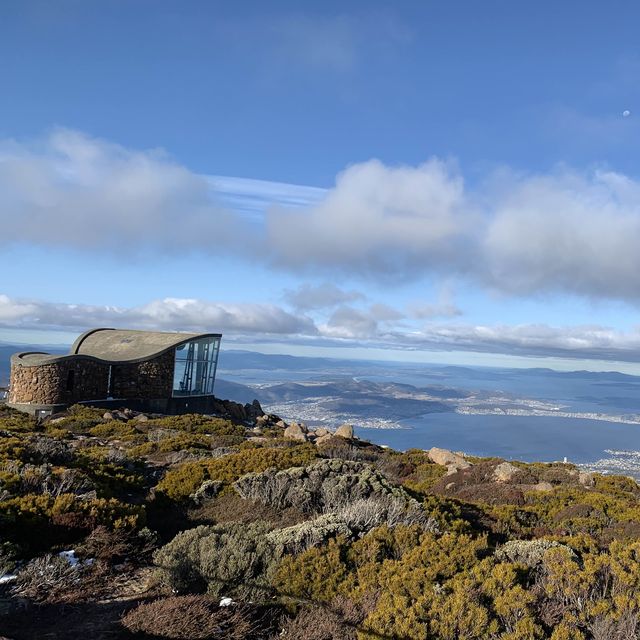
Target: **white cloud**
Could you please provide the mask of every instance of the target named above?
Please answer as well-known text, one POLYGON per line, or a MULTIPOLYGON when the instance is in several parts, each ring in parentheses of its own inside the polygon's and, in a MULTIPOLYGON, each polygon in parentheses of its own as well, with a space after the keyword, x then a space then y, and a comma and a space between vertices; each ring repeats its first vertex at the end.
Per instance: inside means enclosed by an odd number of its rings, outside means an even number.
POLYGON ((151 330, 218 331, 236 340, 245 337, 268 340, 285 340, 293 344, 311 341, 317 345, 327 344, 348 346, 354 343, 367 346, 409 350, 449 350, 582 359, 595 359, 628 362, 640 362, 640 327, 624 332, 601 326, 579 326, 555 327, 542 324, 512 325, 483 325, 430 323, 418 330, 391 325, 400 314, 386 305, 373 305, 368 309, 357 309, 346 306, 337 307, 326 323, 317 325, 307 316, 288 312, 274 305, 262 304, 231 304, 190 299, 167 298, 130 308, 108 306, 45 302, 34 300, 17 300, 0 293, 0 327, 24 329, 43 329, 51 331, 81 331, 94 326, 124 327, 151 330))
POLYGON ((350 307, 344 306, 337 309, 331 316, 325 325, 321 325, 320 329, 321 335, 331 338, 354 339, 362 339, 366 340, 375 339, 378 334, 378 322, 369 313, 350 307))
MULTIPOLYGON (((434 159, 416 167, 389 167, 376 160, 353 165, 340 174, 330 190, 258 181, 196 175, 158 151, 134 151, 69 130, 57 130, 39 143, 0 142, 0 245, 31 244, 156 257, 191 252, 228 255, 314 276, 333 277, 338 274, 369 279, 383 286, 426 277, 463 278, 484 288, 515 295, 568 293, 640 304, 640 180, 606 170, 580 172, 562 168, 540 175, 517 174, 507 170, 492 173, 481 186, 468 190, 456 165, 434 159)), ((411 310, 414 315, 423 317, 452 316, 458 312, 453 302, 444 300, 411 310)), ((328 306, 354 302, 353 292, 325 292, 328 306)), ((310 309, 312 295, 322 298, 322 291, 300 291, 290 295, 309 298, 298 307, 310 309)))
POLYGON ((395 341, 407 348, 416 348, 443 349, 511 354, 588 359, 614 360, 629 362, 640 362, 640 327, 628 332, 618 331, 611 328, 597 325, 585 326, 553 327, 545 324, 503 325, 484 326, 480 325, 433 324, 426 327, 421 331, 409 334, 395 334, 395 341))
POLYGON ((488 271, 484 276, 488 283, 503 291, 525 294, 535 291, 566 291, 590 296, 640 301, 640 183, 622 175, 598 170, 588 176, 562 170, 553 175, 528 177, 523 179, 510 178, 506 187, 496 198, 492 219, 483 243, 483 255, 488 271))
POLYGON ((14 300, 5 295, 0 295, 0 325, 18 328, 75 328, 83 330, 92 326, 108 326, 156 330, 204 331, 227 332, 234 334, 258 334, 267 336, 277 334, 314 336, 317 331, 312 321, 305 316, 291 314, 276 306, 265 304, 230 304, 189 299, 167 298, 131 308, 124 308, 109 306, 73 304, 14 300))
POLYGON ((346 303, 364 299, 365 297, 362 293, 355 291, 346 291, 331 283, 325 283, 318 285, 307 284, 300 285, 296 290, 286 290, 284 293, 285 300, 295 308, 302 311, 307 311, 331 308, 346 303))
POLYGON ((403 314, 388 305, 380 303, 374 303, 367 309, 359 309, 349 306, 341 306, 333 312, 325 324, 319 325, 319 332, 324 336, 330 338, 375 340, 385 335, 393 324, 404 318, 403 314))
MULTIPOLYGON (((352 166, 339 176, 335 186, 320 203, 298 210, 271 209, 267 218, 268 245, 276 265, 294 270, 335 271, 360 275, 383 282, 417 279, 433 273, 448 277, 463 277, 486 288, 517 295, 566 292, 596 298, 616 298, 637 304, 640 300, 640 182, 613 171, 578 172, 561 168, 545 175, 519 175, 509 171, 496 172, 476 191, 465 191, 461 175, 449 165, 433 159, 422 166, 389 168, 376 160, 352 166)), ((416 313, 428 316, 457 314, 456 305, 446 303, 416 313)))
POLYGON ((70 130, 58 129, 43 140, 32 144, 5 141, 0 143, 0 243, 16 242, 79 247, 91 250, 98 248, 111 251, 158 252, 194 250, 219 251, 240 234, 236 218, 213 200, 208 180, 191 172, 173 161, 160 151, 135 151, 70 130))
POLYGON ((375 160, 351 166, 338 176, 335 186, 320 203, 300 212, 273 207, 267 215, 267 242, 276 264, 289 268, 310 268, 330 271, 340 269, 367 275, 375 274, 394 278, 418 275, 428 269, 450 268, 453 262, 463 262, 472 256, 462 247, 473 222, 464 194, 463 181, 454 168, 434 158, 420 166, 390 168, 375 160))
POLYGON ((23 318, 28 317, 36 312, 38 306, 31 303, 23 303, 11 300, 8 296, 0 293, 0 323, 9 324, 16 322, 20 322, 23 318))

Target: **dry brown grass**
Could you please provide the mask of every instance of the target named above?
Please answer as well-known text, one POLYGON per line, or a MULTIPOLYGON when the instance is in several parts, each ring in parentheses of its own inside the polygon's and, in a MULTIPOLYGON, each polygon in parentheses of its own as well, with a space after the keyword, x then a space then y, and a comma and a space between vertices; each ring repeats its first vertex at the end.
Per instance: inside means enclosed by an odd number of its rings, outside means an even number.
POLYGON ((219 607, 216 601, 206 596, 197 595, 176 596, 141 604, 123 616, 121 623, 130 631, 136 633, 145 633, 160 638, 166 638, 172 640, 248 640, 261 630, 261 620, 256 620, 255 610, 246 605, 232 605, 228 607, 219 607))

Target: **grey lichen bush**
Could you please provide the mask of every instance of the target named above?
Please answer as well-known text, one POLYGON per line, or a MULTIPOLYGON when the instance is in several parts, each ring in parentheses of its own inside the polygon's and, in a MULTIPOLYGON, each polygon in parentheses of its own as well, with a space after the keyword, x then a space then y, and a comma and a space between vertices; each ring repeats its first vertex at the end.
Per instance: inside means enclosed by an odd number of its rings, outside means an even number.
POLYGON ((65 441, 47 436, 42 434, 37 434, 31 437, 25 449, 25 458, 36 464, 49 463, 55 465, 61 465, 68 464, 73 458, 73 452, 70 446, 65 441))
POLYGON ((160 568, 165 581, 175 592, 204 591, 215 597, 222 595, 236 597, 242 600, 261 600, 268 596, 270 581, 281 555, 267 535, 270 529, 266 523, 258 521, 250 524, 229 523, 224 525, 202 526, 181 533, 154 554, 154 562, 160 568))
POLYGON ((318 445, 318 450, 324 458, 330 458, 355 461, 368 462, 373 462, 377 460, 380 454, 374 447, 368 447, 356 446, 351 442, 340 437, 331 437, 329 440, 318 445))
POLYGON ((536 568, 543 564, 545 558, 545 554, 551 549, 562 549, 573 559, 577 559, 575 552, 568 546, 559 542, 542 539, 534 540, 513 540, 507 542, 496 550, 495 557, 498 561, 523 564, 531 568, 536 568))
POLYGON ((392 485, 377 471, 369 465, 359 462, 331 459, 325 459, 311 465, 278 471, 269 469, 261 473, 248 474, 239 479, 233 486, 240 496, 247 499, 254 500, 278 509, 293 507, 307 513, 319 513, 333 511, 358 500, 381 495, 394 496, 407 501, 411 499, 404 489, 392 485))
POLYGON ((95 489, 95 485, 87 475, 78 469, 54 467, 51 463, 35 464, 28 463, 24 464, 16 460, 7 460, 0 462, 0 471, 13 476, 10 494, 24 495, 28 494, 45 495, 57 497, 65 493, 79 495, 83 495, 95 489))
POLYGON ((400 525, 418 525, 425 531, 436 533, 440 532, 437 522, 426 514, 419 504, 412 500, 408 502, 400 498, 383 495, 359 500, 344 506, 337 511, 324 514, 311 520, 286 528, 275 530, 268 534, 268 539, 284 553, 296 554, 327 543, 331 539, 341 536, 347 539, 359 538, 375 528, 384 525, 393 528, 400 525))
POLYGON ((411 499, 407 500, 395 496, 385 495, 377 495, 365 499, 357 500, 343 507, 335 515, 343 521, 353 534, 362 535, 374 528, 385 525, 391 528, 401 525, 417 525, 425 531, 436 533, 440 533, 440 528, 436 520, 428 515, 416 500, 411 499))
POLYGON ((312 520, 281 529, 274 530, 267 535, 267 539, 277 550, 278 555, 300 553, 314 547, 327 543, 329 539, 341 536, 348 538, 352 537, 352 531, 343 518, 336 514, 329 513, 318 517, 312 520))
POLYGON ((80 580, 81 568, 77 566, 72 566, 67 560, 56 555, 49 554, 33 559, 18 571, 13 591, 17 595, 28 598, 36 602, 54 602, 66 591, 78 584, 80 580))
POLYGON ((223 487, 223 483, 219 481, 209 480, 205 480, 195 492, 189 496, 191 499, 197 506, 207 501, 216 497, 223 487))

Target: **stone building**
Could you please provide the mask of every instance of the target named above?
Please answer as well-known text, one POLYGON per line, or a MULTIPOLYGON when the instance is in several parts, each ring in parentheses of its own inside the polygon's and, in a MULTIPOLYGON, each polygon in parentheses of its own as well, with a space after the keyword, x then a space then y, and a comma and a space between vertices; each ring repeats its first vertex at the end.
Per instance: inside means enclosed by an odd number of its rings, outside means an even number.
POLYGON ((208 412, 214 401, 213 392, 221 335, 212 333, 198 334, 154 332, 98 328, 86 332, 76 339, 68 355, 51 355, 40 352, 17 353, 12 356, 7 405, 40 416, 61 410, 72 404, 84 403, 107 408, 124 406, 138 410, 173 414, 189 412, 208 412))

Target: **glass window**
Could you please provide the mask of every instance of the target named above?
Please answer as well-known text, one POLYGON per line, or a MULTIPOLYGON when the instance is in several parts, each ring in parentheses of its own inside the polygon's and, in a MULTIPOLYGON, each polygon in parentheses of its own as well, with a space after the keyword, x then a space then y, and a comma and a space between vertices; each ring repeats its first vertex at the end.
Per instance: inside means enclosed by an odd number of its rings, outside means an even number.
POLYGON ((203 338, 188 342, 176 348, 173 387, 173 396, 209 395, 213 395, 213 390, 219 350, 220 338, 203 338))

